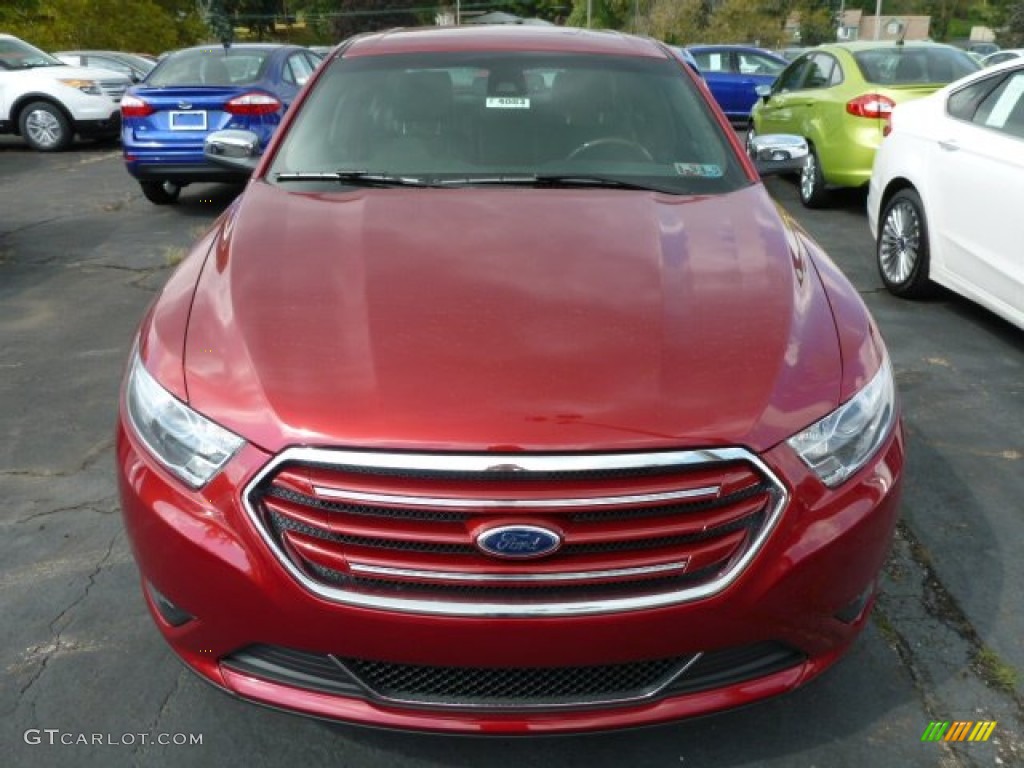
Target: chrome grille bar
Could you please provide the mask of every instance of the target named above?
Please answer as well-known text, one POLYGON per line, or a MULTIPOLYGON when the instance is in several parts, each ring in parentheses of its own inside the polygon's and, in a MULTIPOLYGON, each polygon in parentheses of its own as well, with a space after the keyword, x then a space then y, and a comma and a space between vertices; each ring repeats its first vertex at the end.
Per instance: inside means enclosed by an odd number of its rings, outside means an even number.
MULTIPOLYGON (((337 603, 374 609, 432 615, 506 617, 546 617, 602 614, 649 609, 702 599, 721 592, 734 582, 758 553, 778 521, 789 498, 784 486, 760 458, 743 448, 612 454, 431 454, 367 452, 313 448, 289 448, 272 459, 247 485, 242 500, 247 512, 268 547, 292 576, 310 592, 337 603), (475 490, 484 498, 460 497, 456 501, 472 514, 500 515, 502 506, 516 512, 515 502, 538 502, 543 514, 556 514, 560 509, 602 508, 598 498, 616 499, 610 508, 617 509, 622 498, 633 498, 625 506, 660 502, 659 493, 680 493, 699 506, 722 497, 725 487, 714 482, 719 471, 723 481, 740 466, 765 497, 734 555, 713 570, 702 563, 695 570, 695 579, 643 590, 650 582, 637 569, 659 564, 650 562, 632 567, 625 563, 567 568, 567 573, 587 574, 582 579, 557 580, 557 569, 532 579, 529 564, 508 580, 489 576, 484 582, 469 574, 482 569, 461 566, 445 568, 400 562, 369 564, 348 562, 364 569, 346 568, 353 579, 342 577, 334 583, 316 577, 320 569, 331 568, 330 561, 301 563, 292 559, 267 518, 262 499, 279 470, 334 471, 378 478, 386 485, 395 472, 407 472, 420 479, 413 492, 370 494, 429 510, 434 500, 456 500, 451 492, 435 496, 428 491, 435 476, 449 484, 465 475, 476 483, 475 490), (610 471, 628 479, 635 471, 638 487, 653 471, 680 475, 682 486, 688 473, 700 472, 699 488, 666 489, 662 479, 657 494, 643 492, 590 498, 578 506, 563 503, 585 498, 578 493, 581 474, 610 471), (588 595, 586 588, 569 595, 556 592, 530 600, 506 600, 490 591, 463 600, 430 591, 429 584, 472 584, 542 585, 545 579, 555 585, 594 585, 595 594, 588 595), (556 487, 563 472, 574 481, 577 491, 562 498, 500 500, 486 493, 486 480, 516 476, 528 481, 533 474, 556 487), (361 587, 364 579, 396 578, 394 588, 361 587), (633 590, 604 589, 617 575, 621 580, 610 584, 628 587, 634 578, 639 586, 633 590)), ((670 561, 678 567, 660 575, 661 579, 683 573, 689 564, 684 550, 670 561)), ((335 491, 328 483, 316 483, 319 490, 335 491)), ((382 525, 381 535, 386 537, 388 528, 382 525)), ((501 494, 513 494, 506 485, 501 494)), ((351 493, 347 489, 338 491, 339 496, 351 493)))

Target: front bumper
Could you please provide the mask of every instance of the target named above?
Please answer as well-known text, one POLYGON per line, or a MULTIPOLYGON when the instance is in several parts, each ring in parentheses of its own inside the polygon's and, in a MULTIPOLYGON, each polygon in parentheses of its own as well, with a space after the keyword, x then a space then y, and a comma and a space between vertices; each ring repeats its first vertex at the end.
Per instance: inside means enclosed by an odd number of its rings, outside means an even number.
POLYGON ((119 111, 115 111, 107 118, 84 120, 77 120, 75 123, 75 129, 78 134, 84 137, 94 137, 111 138, 119 135, 121 127, 121 117, 119 111))
POLYGON ((626 613, 548 618, 430 616, 334 604, 305 590, 273 556, 243 508, 239 493, 271 457, 247 445, 210 484, 197 492, 186 491, 145 455, 122 419, 118 431, 118 461, 123 514, 154 620, 174 650, 193 670, 217 686, 246 699, 315 716, 403 729, 495 733, 588 731, 661 722, 737 706, 790 690, 819 674, 841 656, 865 623, 879 570, 887 555, 898 512, 903 454, 902 434, 897 429, 876 457, 851 480, 832 492, 820 484, 785 445, 761 457, 788 486, 791 500, 762 550, 735 582, 719 595, 684 604, 626 613), (671 684, 637 700, 516 710, 394 701, 365 689, 330 686, 238 662, 266 646, 313 659, 354 659, 406 667, 478 669, 484 670, 594 667, 727 652, 770 643, 793 651, 786 664, 764 666, 756 677, 728 673, 696 689, 671 684), (154 601, 155 592, 170 601, 187 620, 174 627, 154 601))

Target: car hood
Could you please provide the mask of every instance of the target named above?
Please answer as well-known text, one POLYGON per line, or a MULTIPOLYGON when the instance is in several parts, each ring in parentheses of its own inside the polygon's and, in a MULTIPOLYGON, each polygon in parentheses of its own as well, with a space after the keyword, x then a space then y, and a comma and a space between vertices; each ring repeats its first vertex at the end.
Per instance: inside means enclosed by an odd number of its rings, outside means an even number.
POLYGON ((728 195, 700 198, 616 190, 432 189, 372 189, 309 195, 255 181, 226 217, 199 279, 189 319, 184 358, 186 392, 193 407, 268 451, 299 445, 463 451, 612 450, 739 445, 762 451, 837 407, 842 367, 837 332, 823 288, 797 237, 759 184, 728 195))
POLYGON ((85 79, 109 81, 120 81, 131 85, 131 79, 119 72, 93 67, 66 65, 59 66, 39 67, 18 71, 37 79, 53 80, 58 79, 85 79))

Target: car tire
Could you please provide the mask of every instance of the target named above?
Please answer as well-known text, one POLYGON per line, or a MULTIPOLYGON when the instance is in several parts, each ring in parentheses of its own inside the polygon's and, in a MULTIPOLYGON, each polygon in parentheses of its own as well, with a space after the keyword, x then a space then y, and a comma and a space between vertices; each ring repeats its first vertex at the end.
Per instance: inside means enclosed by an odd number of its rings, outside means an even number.
POLYGON ((70 122, 59 107, 47 101, 37 101, 30 103, 21 110, 19 117, 19 127, 21 135, 31 148, 38 151, 53 152, 64 150, 72 143, 73 133, 70 122))
POLYGON ((910 187, 898 191, 888 200, 879 219, 876 246, 876 261, 881 279, 887 290, 897 296, 905 298, 923 298, 934 292, 934 285, 929 279, 930 257, 928 230, 923 204, 917 192, 910 187))
POLYGON ((150 202, 156 205, 167 205, 177 203, 181 190, 181 185, 168 181, 142 181, 140 184, 143 194, 150 202))
POLYGON ((809 151, 806 162, 800 174, 799 181, 799 191, 801 203, 807 208, 814 209, 826 207, 830 196, 825 184, 819 159, 813 146, 809 146, 809 151))

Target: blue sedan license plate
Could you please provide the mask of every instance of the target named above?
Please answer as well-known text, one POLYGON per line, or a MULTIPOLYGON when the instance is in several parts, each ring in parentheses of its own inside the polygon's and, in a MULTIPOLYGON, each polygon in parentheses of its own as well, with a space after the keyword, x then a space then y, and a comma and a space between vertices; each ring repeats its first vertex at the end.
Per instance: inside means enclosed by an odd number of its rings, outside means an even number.
POLYGON ((172 111, 170 114, 170 126, 172 130, 206 130, 207 126, 207 116, 205 111, 172 111))

